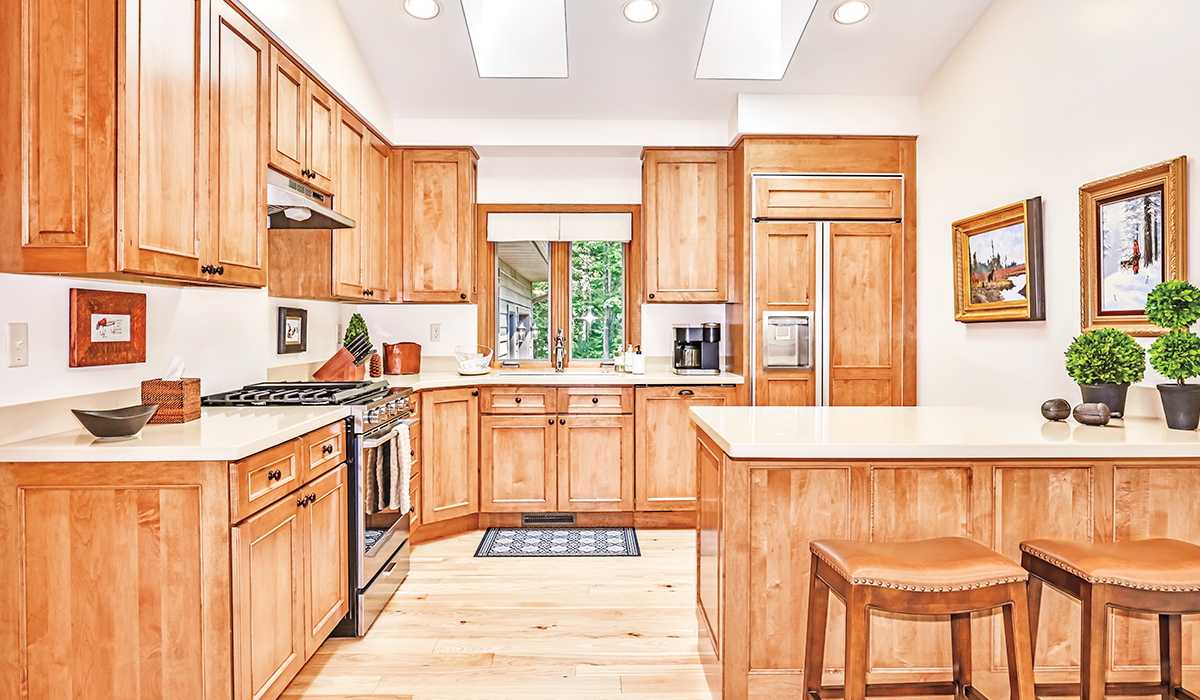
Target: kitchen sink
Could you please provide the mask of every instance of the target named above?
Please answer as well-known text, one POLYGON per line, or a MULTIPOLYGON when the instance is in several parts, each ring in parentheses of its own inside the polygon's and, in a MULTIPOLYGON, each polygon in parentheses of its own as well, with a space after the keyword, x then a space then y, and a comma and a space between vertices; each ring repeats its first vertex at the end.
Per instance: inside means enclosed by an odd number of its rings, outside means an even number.
POLYGON ((497 372, 497 376, 524 376, 537 377, 541 376, 550 377, 569 377, 573 378, 597 376, 606 377, 616 373, 611 370, 565 370, 564 372, 558 373, 551 370, 522 370, 518 369, 508 370, 503 369, 497 372))

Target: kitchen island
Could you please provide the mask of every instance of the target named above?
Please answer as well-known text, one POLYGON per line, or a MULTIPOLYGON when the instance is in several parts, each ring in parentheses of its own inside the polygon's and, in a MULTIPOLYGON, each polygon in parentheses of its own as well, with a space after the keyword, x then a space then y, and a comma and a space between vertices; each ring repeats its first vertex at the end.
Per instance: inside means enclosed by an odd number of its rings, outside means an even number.
MULTIPOLYGON (((1200 488, 1200 433, 1168 430, 1161 419, 1130 417, 1102 427, 1044 421, 1035 409, 935 408, 797 408, 703 407, 690 412, 697 431, 698 507, 698 609, 702 652, 713 696, 724 700, 802 698, 810 539, 832 538, 892 540, 958 536, 976 540, 1020 562, 1019 542, 1036 537, 1070 537, 1105 541, 1164 536, 1200 543, 1200 513, 1194 496, 1200 488)), ((876 612, 871 616, 871 683, 950 678, 950 636, 944 620, 876 612)), ((1045 589, 1036 658, 1039 682, 1078 682, 1079 606, 1061 593, 1045 589)), ((1157 629, 1151 616, 1115 611, 1110 681, 1157 679, 1157 629)), ((973 615, 975 684, 991 697, 1005 697, 1007 686, 1001 615, 996 612, 973 615)), ((840 685, 844 651, 844 605, 833 597, 824 684, 840 685)), ((1184 664, 1200 660, 1200 636, 1185 633, 1184 664)))

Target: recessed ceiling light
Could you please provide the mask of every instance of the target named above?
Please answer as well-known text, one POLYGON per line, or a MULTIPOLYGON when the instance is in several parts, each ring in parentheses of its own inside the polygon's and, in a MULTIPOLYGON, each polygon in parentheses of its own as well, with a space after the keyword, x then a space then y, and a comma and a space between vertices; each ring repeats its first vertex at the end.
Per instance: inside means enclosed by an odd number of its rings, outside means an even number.
POLYGON ((440 11, 440 6, 436 0, 404 0, 403 7, 408 14, 415 18, 425 20, 432 19, 438 15, 440 11))
POLYGON ((860 0, 851 0, 840 5, 834 10, 833 17, 836 22, 846 25, 858 23, 865 19, 869 15, 871 8, 867 3, 860 0))
POLYGON ((631 0, 624 5, 623 12, 626 19, 635 23, 642 23, 647 22, 655 18, 659 12, 659 8, 657 4, 651 0, 631 0))

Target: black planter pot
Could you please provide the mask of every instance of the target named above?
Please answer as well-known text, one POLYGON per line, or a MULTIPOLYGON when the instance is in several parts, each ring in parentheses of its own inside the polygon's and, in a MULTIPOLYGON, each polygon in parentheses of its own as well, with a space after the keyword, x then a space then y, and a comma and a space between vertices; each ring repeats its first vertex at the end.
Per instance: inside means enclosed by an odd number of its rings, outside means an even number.
POLYGON ((1200 422, 1200 385, 1180 385, 1176 383, 1157 384, 1168 427, 1177 430, 1195 430, 1200 422))
POLYGON ((1107 405, 1113 417, 1123 417, 1129 383, 1109 383, 1089 384, 1079 383, 1084 403, 1103 403, 1107 405))

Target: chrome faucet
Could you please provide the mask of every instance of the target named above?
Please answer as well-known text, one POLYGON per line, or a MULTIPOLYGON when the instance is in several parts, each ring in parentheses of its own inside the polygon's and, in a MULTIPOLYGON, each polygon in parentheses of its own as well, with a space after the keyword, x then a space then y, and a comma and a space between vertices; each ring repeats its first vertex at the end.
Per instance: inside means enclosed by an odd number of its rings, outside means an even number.
POLYGON ((563 365, 565 353, 565 346, 563 330, 558 328, 554 343, 555 373, 562 373, 564 370, 563 365))

